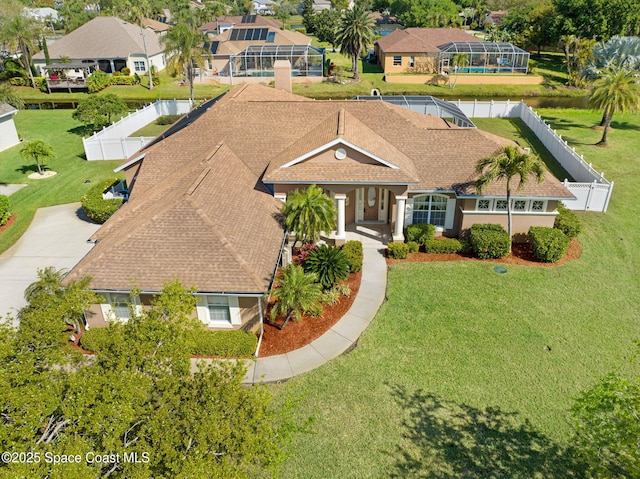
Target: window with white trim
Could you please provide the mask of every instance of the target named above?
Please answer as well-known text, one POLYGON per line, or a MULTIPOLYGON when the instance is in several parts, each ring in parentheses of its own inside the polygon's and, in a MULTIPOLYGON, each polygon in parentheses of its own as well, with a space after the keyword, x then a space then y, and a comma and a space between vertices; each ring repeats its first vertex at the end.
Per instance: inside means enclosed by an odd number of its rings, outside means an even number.
POLYGON ((478 199, 477 201, 476 210, 481 211, 491 211, 492 207, 492 200, 488 199, 478 199))
MULTIPOLYGON (((512 211, 521 213, 526 212, 536 212, 541 213, 546 212, 547 204, 547 200, 533 200, 516 198, 511 200, 512 211)), ((478 198, 476 201, 476 211, 486 211, 507 212, 507 199, 496 199, 478 198)))
POLYGON ((507 211, 507 201, 506 199, 502 200, 503 199, 499 199, 495 201, 495 210, 498 211, 507 211))
POLYGON ((448 197, 441 195, 420 195, 413 198, 413 219, 412 223, 429 223, 439 227, 444 227, 445 223, 448 197))
POLYGON ((393 66, 401 66, 402 64, 402 56, 396 55, 398 56, 393 56, 393 66))
POLYGON ((230 328, 241 323, 241 316, 237 296, 207 295, 201 296, 197 308, 197 314, 199 319, 207 325, 211 327, 222 328, 230 328))
POLYGON ((116 321, 127 322, 131 317, 131 307, 134 307, 136 310, 141 307, 139 304, 139 298, 137 297, 132 298, 128 293, 102 293, 102 294, 106 301, 101 306, 104 319, 108 321, 116 321))
POLYGON ((206 298, 207 302, 207 307, 209 315, 209 323, 219 323, 224 322, 231 323, 229 307, 228 300, 226 297, 214 296, 209 296, 206 298))
POLYGON ((409 66, 410 68, 414 68, 415 64, 415 58, 414 56, 410 56, 409 66))
POLYGON ((134 61, 134 68, 136 72, 145 72, 146 70, 145 62, 143 61, 134 61))
POLYGON ((543 200, 532 200, 531 202, 531 206, 530 210, 533 212, 542 212, 546 211, 546 202, 543 200))
POLYGON ((517 199, 512 201, 512 208, 514 212, 526 212, 528 208, 528 200, 517 199))

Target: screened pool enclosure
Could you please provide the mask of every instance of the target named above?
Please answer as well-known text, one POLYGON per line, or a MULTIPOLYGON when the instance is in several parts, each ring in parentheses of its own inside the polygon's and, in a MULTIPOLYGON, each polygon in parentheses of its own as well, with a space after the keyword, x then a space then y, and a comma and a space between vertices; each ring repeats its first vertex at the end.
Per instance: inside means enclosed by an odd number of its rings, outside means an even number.
POLYGON ((440 71, 466 73, 519 73, 526 74, 528 70, 529 53, 510 43, 502 42, 451 42, 438 47, 441 52, 439 56, 440 65, 440 71), (454 56, 463 54, 462 61, 455 67, 454 56))
POLYGON ((263 46, 250 46, 241 52, 231 56, 229 65, 231 77, 267 77, 274 76, 273 66, 276 60, 290 60, 292 76, 323 76, 324 50, 305 45, 265 45, 263 46))

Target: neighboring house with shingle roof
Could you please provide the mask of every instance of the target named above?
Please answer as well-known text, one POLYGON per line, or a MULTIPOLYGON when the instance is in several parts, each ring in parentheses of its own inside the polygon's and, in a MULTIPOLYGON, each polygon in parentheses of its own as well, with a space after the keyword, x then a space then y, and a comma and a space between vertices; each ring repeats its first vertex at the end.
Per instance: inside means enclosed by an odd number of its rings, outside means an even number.
MULTIPOLYGON (((98 64, 99 69, 107 73, 120 71, 127 66, 132 73, 144 74, 148 68, 147 55, 150 64, 159 71, 165 68, 164 46, 160 43, 157 35, 150 30, 129 23, 115 17, 108 17, 98 16, 58 40, 49 47, 49 55, 53 63, 63 57, 67 57, 74 63, 98 64)), ((46 64, 44 53, 40 52, 33 56, 34 65, 41 73, 46 64)))
POLYGON ((144 18, 142 21, 143 26, 148 30, 152 31, 160 37, 166 34, 171 27, 169 24, 156 20, 149 18, 144 18))
MULTIPOLYGON (((481 197, 473 189, 476 162, 512 141, 472 128, 460 128, 440 118, 407 110, 383 101, 316 101, 259 85, 247 84, 229 91, 186 127, 151 145, 122 164, 130 191, 129 201, 92 236, 96 245, 66 277, 65 282, 91 275, 91 287, 105 296, 107 303, 94 306, 87 315, 89 326, 106 326, 108 318, 127 315, 126 301, 133 284, 141 292, 132 302, 144 307, 166 282, 176 279, 196 289, 199 302, 196 315, 211 328, 257 329, 264 315, 265 303, 284 244, 285 234, 280 222, 280 209, 289 191, 317 183, 335 200, 338 210, 337 229, 329 235, 338 245, 345 240, 346 225, 363 223, 388 224, 396 240, 403 240, 404 225, 417 222, 434 224, 440 233, 455 236, 475 223, 503 223, 507 221, 504 183, 491 184, 481 197)), ((542 184, 531 182, 513 194, 514 233, 526 232, 531 225, 553 226, 559 200, 573 197, 554 176, 548 175, 542 184)))
POLYGON ((11 105, 4 103, 0 103, 0 151, 7 149, 19 143, 19 139, 13 118, 13 116, 19 111, 11 105))

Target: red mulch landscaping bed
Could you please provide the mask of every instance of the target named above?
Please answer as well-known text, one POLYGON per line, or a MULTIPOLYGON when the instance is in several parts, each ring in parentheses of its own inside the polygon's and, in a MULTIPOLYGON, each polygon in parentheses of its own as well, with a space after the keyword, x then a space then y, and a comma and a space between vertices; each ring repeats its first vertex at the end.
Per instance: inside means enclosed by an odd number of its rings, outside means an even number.
POLYGON ((330 329, 349 309, 354 301, 360 286, 362 272, 349 275, 345 283, 351 288, 351 295, 347 297, 342 297, 340 303, 333 305, 323 305, 323 312, 321 316, 317 317, 304 316, 301 321, 290 320, 282 331, 275 326, 282 325, 284 318, 280 317, 275 320, 273 325, 265 323, 264 328, 264 333, 259 353, 260 357, 270 356, 289 352, 309 344, 330 329))
POLYGON ((11 216, 10 216, 7 222, 2 226, 0 226, 0 232, 1 234, 4 230, 8 229, 15 220, 16 219, 16 215, 15 214, 11 216))

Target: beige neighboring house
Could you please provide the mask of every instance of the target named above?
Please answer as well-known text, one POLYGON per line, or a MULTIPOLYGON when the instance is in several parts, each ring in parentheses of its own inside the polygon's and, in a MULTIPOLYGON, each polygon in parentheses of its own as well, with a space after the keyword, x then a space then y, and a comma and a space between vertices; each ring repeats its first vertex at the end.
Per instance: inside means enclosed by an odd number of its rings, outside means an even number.
MULTIPOLYGON (((130 69, 131 74, 137 73, 141 75, 147 72, 149 64, 153 66, 159 71, 165 69, 165 48, 161 44, 157 35, 151 30, 134 25, 115 17, 98 16, 55 42, 49 48, 49 55, 53 63, 58 62, 60 58, 66 57, 74 64, 97 65, 98 69, 110 74, 126 67, 130 69)), ((33 62, 40 75, 44 76, 46 69, 46 63, 43 51, 33 56, 33 62)))
POLYGON ((160 22, 160 21, 148 18, 144 18, 142 22, 144 27, 149 30, 153 32, 160 37, 166 35, 171 26, 166 23, 160 22))
MULTIPOLYGON (((281 254, 289 255, 280 218, 281 207, 289 192, 316 183, 335 201, 338 213, 336 230, 329 233, 327 239, 338 244, 345 242, 347 225, 369 224, 388 225, 395 239, 401 241, 406 224, 431 222, 442 235, 455 236, 475 223, 507 223, 505 183, 492 184, 481 196, 474 189, 475 163, 511 141, 473 128, 462 128, 441 118, 419 113, 382 101, 326 101, 312 100, 256 84, 245 84, 229 91, 187 126, 136 154, 117 169, 125 172, 130 194, 129 201, 91 237, 97 244, 68 275, 65 282, 91 275, 91 287, 105 297, 106 303, 92 307, 86 317, 90 327, 106 326, 109 320, 129 318, 128 301, 143 309, 166 282, 176 279, 196 289, 199 302, 194 315, 211 328, 256 330, 263 319, 266 301, 281 254), (133 284, 141 293, 133 298, 129 295, 133 284)), ((574 197, 552 174, 540 184, 531 182, 512 196, 514 233, 524 233, 531 225, 553 226, 559 200, 574 197)))
POLYGON ((19 111, 11 105, 5 103, 0 103, 0 152, 14 146, 20 142, 19 137, 14 123, 13 116, 19 111))

